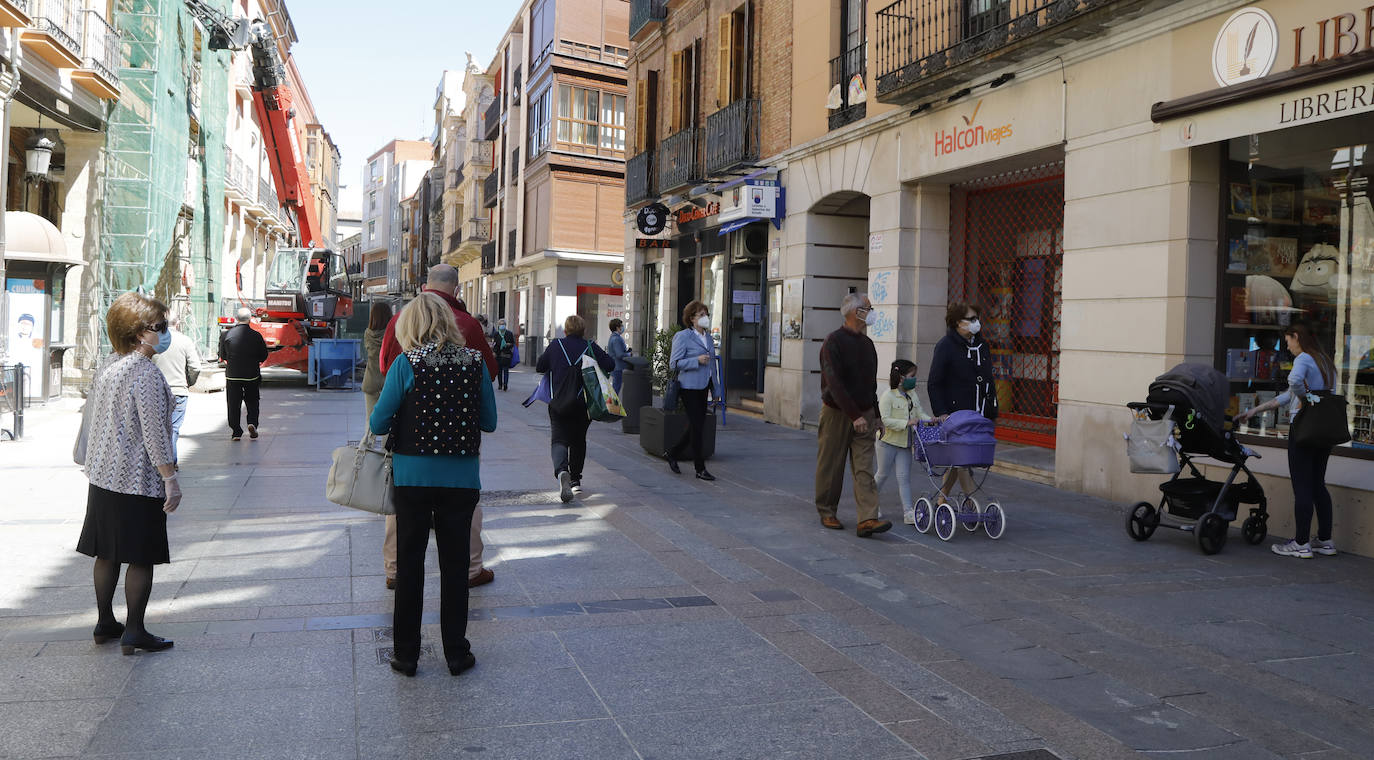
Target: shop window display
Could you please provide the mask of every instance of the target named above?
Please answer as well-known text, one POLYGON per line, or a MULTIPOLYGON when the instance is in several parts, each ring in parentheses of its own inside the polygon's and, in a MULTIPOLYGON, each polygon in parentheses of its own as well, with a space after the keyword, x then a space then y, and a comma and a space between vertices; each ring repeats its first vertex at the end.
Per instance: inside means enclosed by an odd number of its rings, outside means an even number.
MULTIPOLYGON (((1374 216, 1368 182, 1374 162, 1368 135, 1374 135, 1374 116, 1367 115, 1232 140, 1228 145, 1223 180, 1223 268, 1219 308, 1222 319, 1217 361, 1231 381, 1230 415, 1258 405, 1286 389, 1293 358, 1282 339, 1283 329, 1297 322, 1309 324, 1337 367, 1336 390, 1348 397, 1353 448, 1374 449, 1370 422, 1374 400, 1374 216)), ((1278 410, 1254 417, 1239 433, 1283 440, 1289 431, 1286 411, 1278 410)))

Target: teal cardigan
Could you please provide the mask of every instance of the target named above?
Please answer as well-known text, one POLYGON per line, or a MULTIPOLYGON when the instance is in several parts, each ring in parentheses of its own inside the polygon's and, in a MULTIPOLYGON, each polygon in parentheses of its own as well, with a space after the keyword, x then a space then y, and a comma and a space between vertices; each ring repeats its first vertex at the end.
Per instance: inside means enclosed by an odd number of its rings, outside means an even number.
MULTIPOLYGON (((464 488, 481 489, 479 456, 443 456, 394 454, 393 459, 393 479, 396 486, 464 488)), ((369 420, 369 427, 377 436, 389 433, 406 395, 414 389, 414 373, 406 355, 402 354, 390 365, 384 384, 369 420)), ((495 432, 497 424, 497 407, 490 376, 485 370, 481 375, 481 401, 478 424, 483 432, 495 432)))

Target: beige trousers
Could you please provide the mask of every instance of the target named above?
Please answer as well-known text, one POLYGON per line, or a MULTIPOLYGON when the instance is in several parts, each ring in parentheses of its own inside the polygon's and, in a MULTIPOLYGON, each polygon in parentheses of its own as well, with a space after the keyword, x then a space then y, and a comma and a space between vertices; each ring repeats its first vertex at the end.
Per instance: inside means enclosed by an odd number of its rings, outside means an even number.
POLYGON ((861 435, 855 432, 851 420, 839 410, 822 404, 817 436, 818 446, 815 487, 815 504, 821 517, 835 517, 843 488, 845 464, 848 458, 853 478, 853 489, 857 506, 857 517, 860 522, 878 518, 878 494, 874 477, 875 463, 875 435, 880 423, 874 410, 867 412, 868 432, 861 435))

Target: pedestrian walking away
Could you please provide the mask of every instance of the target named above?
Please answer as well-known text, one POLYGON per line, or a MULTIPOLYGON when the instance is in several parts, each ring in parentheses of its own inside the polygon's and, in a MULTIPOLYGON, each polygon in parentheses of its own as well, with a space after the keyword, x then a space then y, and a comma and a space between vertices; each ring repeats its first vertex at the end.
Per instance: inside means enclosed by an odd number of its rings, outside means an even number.
MULTIPOLYGON (((466 347, 480 351, 490 379, 497 377, 497 362, 480 323, 467 310, 463 301, 456 296, 459 286, 458 270, 449 265, 439 264, 429 268, 423 292, 432 293, 448 305, 453 319, 466 347)), ((483 564, 484 546, 481 536, 483 511, 479 503, 475 510, 471 525, 469 565, 468 576, 471 587, 492 582, 495 574, 483 564)), ((403 350, 395 334, 400 317, 396 316, 388 323, 379 355, 379 365, 384 375, 388 373, 391 365, 403 350)), ((396 567, 397 545, 397 530, 395 516, 387 516, 383 550, 384 566, 396 567)), ((395 586, 394 577, 387 586, 395 586)))
MULTIPOLYGON (((549 412, 551 431, 551 456, 562 502, 566 503, 582 493, 582 479, 586 454, 586 436, 590 421, 585 407, 561 412, 550 403, 549 412)), ((613 360, 601 347, 584 337, 586 325, 581 316, 574 314, 567 317, 563 324, 564 337, 554 340, 536 362, 536 372, 550 374, 550 387, 556 391, 566 382, 581 382, 581 356, 589 352, 603 371, 610 372, 614 366, 613 360)))
POLYGON ((878 405, 882 429, 877 447, 877 473, 875 487, 880 494, 889 477, 896 477, 902 507, 903 523, 915 526, 914 504, 910 481, 912 436, 918 423, 933 419, 922 406, 915 390, 917 379, 917 364, 905 359, 897 359, 890 365, 889 388, 879 399, 878 405))
POLYGON ((92 636, 97 645, 119 638, 123 654, 169 649, 174 642, 147 632, 144 617, 151 594, 155 565, 170 562, 166 520, 183 500, 174 464, 172 441, 173 392, 151 358, 168 350, 172 342, 165 304, 132 291, 117 297, 106 314, 106 329, 114 353, 104 361, 94 378, 76 451, 78 463, 83 464, 89 482, 86 513, 76 551, 94 558, 93 576, 98 617, 92 636), (121 565, 125 565, 126 620, 122 624, 114 617, 113 602, 121 565))
POLYGON ((195 384, 199 377, 202 360, 194 342, 180 331, 181 321, 177 316, 169 320, 171 339, 170 347, 165 351, 154 355, 153 362, 163 374, 174 396, 174 406, 172 412, 172 451, 174 463, 179 461, 178 450, 179 432, 187 411, 189 400, 189 387, 195 384))
MULTIPOLYGON (((998 416, 998 401, 995 387, 990 345, 981 337, 980 306, 957 302, 947 305, 945 319, 948 334, 935 345, 927 385, 932 412, 940 422, 956 411, 972 410, 992 420, 998 416)), ((945 475, 940 492, 941 499, 949 500, 956 480, 966 497, 977 490, 969 468, 951 467, 945 475)))
POLYGON ((498 320, 497 326, 494 333, 495 351, 498 367, 499 390, 508 391, 509 377, 516 347, 516 340, 514 334, 506 327, 506 320, 503 318, 498 320))
POLYGON ((417 673, 424 594, 425 556, 432 527, 440 566, 440 623, 443 651, 450 673, 456 676, 476 663, 466 634, 469 580, 467 576, 473 515, 480 497, 480 453, 482 433, 496 431, 497 413, 491 378, 480 351, 468 347, 452 316, 450 306, 438 294, 424 292, 402 310, 394 332, 404 352, 391 363, 381 394, 368 422, 374 434, 391 434, 397 537, 392 669, 411 677, 417 673))
POLYGON ((878 497, 874 476, 875 434, 879 426, 876 389, 877 361, 876 349, 865 330, 877 317, 865 293, 850 293, 842 300, 840 309, 844 325, 827 336, 820 351, 822 404, 817 434, 818 443, 815 485, 815 502, 823 527, 837 530, 844 528, 836 514, 843 488, 845 461, 849 460, 857 511, 856 535, 866 537, 889 530, 892 523, 879 518, 878 497))
POLYGON ((609 326, 611 334, 608 340, 607 352, 615 362, 615 368, 611 373, 612 387, 618 394, 621 390, 623 381, 623 372, 628 368, 628 364, 624 359, 632 353, 625 341, 623 335, 624 324, 622 319, 616 318, 610 321, 609 326))
POLYGON ((242 408, 246 406, 248 431, 250 438, 257 439, 259 435, 260 409, 261 364, 268 358, 268 349, 262 336, 251 327, 252 312, 247 307, 241 307, 236 314, 237 323, 222 334, 220 338, 218 354, 220 361, 225 363, 226 398, 231 440, 240 441, 244 432, 240 424, 242 408))
POLYGON ((681 473, 676 460, 683 457, 683 450, 690 444, 697 479, 714 481, 715 477, 705 468, 704 429, 710 394, 723 392, 722 386, 714 376, 717 356, 714 339, 710 332, 711 322, 709 308, 700 300, 693 300, 684 307, 682 319, 687 329, 674 333, 668 367, 676 374, 679 385, 679 398, 686 413, 688 427, 681 438, 667 446, 663 456, 674 474, 681 473))
MULTIPOLYGON (((1270 546, 1273 552, 1282 556, 1310 558, 1315 554, 1333 556, 1337 554, 1332 537, 1333 525, 1333 502, 1325 481, 1327 466, 1333 448, 1305 446, 1290 440, 1287 449, 1291 483, 1294 495, 1295 535, 1291 541, 1270 546), (1315 541, 1311 541, 1311 524, 1315 512, 1319 532, 1315 541)), ((1332 359, 1323 349, 1309 326, 1298 324, 1286 328, 1283 333, 1287 349, 1294 357, 1292 368, 1288 375, 1288 388, 1276 397, 1239 414, 1232 420, 1236 426, 1243 424, 1256 415, 1288 405, 1290 421, 1301 411, 1307 393, 1329 390, 1335 381, 1335 368, 1332 359)))

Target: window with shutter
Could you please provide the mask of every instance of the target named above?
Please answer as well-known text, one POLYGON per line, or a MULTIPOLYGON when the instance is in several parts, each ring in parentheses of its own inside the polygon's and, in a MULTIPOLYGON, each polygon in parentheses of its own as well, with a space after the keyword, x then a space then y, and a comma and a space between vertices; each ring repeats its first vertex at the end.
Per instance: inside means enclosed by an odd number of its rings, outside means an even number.
POLYGON ((637 154, 649 149, 648 130, 648 78, 637 79, 635 93, 635 136, 634 149, 637 154))
POLYGON ((683 109, 684 92, 683 88, 684 72, 684 54, 681 50, 671 54, 670 69, 670 99, 672 108, 670 114, 670 133, 675 134, 683 127, 683 109))
POLYGON ((736 18, 734 13, 726 13, 719 18, 718 59, 716 107, 721 108, 733 101, 732 86, 734 78, 733 68, 735 61, 734 51, 736 18))

